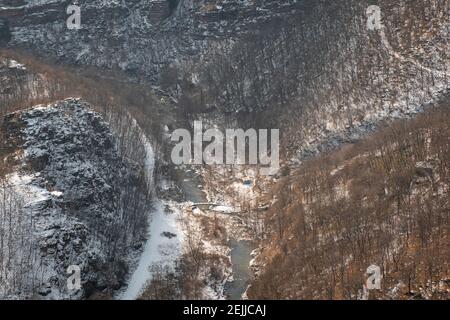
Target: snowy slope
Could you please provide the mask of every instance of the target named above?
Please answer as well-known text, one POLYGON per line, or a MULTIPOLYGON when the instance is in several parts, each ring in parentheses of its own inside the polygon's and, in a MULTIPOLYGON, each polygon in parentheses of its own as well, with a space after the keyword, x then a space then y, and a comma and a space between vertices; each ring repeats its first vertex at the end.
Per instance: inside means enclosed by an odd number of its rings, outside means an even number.
MULTIPOLYGON (((148 221, 147 240, 137 266, 127 284, 126 290, 119 295, 119 298, 123 300, 133 300, 137 299, 147 283, 152 277, 152 266, 160 265, 170 268, 174 268, 174 263, 180 256, 182 251, 183 237, 178 219, 179 219, 179 211, 169 212, 165 210, 166 202, 156 199, 154 206, 148 216, 148 221)), ((155 166, 154 152, 150 142, 135 120, 133 124, 141 135, 146 154, 145 167, 145 172, 149 188, 154 188, 153 182, 153 178, 155 166)))
POLYGON ((147 221, 147 188, 139 188, 140 175, 138 169, 118 156, 112 134, 100 115, 92 111, 88 105, 76 99, 69 99, 51 105, 41 106, 7 115, 1 128, 4 138, 1 143, 11 151, 3 159, 10 171, 2 181, 0 192, 3 196, 0 205, 1 255, 0 272, 3 276, 0 285, 0 297, 7 298, 21 297, 28 298, 32 297, 49 299, 62 298, 85 298, 97 293, 110 294, 124 283, 129 263, 128 255, 138 248, 143 239, 147 221), (67 266, 76 265, 81 269, 81 290, 70 290, 67 286, 67 266))

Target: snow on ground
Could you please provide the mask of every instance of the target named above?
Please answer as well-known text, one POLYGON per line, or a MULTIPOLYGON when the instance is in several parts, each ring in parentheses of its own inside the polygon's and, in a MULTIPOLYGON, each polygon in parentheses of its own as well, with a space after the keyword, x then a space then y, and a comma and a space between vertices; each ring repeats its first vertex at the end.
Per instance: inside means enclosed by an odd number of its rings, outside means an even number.
POLYGON ((69 290, 66 285, 66 269, 68 265, 76 265, 80 267, 83 282, 90 282, 103 288, 117 285, 118 281, 113 284, 110 280, 114 275, 108 274, 108 280, 100 270, 107 256, 102 242, 93 236, 90 227, 98 221, 100 226, 113 214, 113 210, 102 206, 108 199, 100 197, 89 201, 83 195, 99 195, 110 192, 104 178, 109 178, 110 173, 119 176, 125 164, 120 161, 112 145, 107 127, 99 115, 91 111, 86 105, 75 99, 69 99, 45 106, 40 106, 5 116, 4 125, 7 130, 16 119, 23 121, 23 127, 16 131, 11 131, 15 138, 23 135, 24 143, 17 146, 16 161, 0 188, 0 214, 11 216, 10 225, 0 224, 0 235, 6 235, 7 242, 0 251, 0 255, 6 255, 11 262, 7 264, 0 264, 0 272, 3 276, 0 294, 1 298, 25 298, 38 297, 44 299, 74 299, 85 298, 85 290, 69 290), (69 201, 79 204, 83 199, 83 209, 92 214, 83 215, 81 209, 71 210, 69 215, 64 209, 69 201), (95 143, 102 154, 102 162, 93 153, 87 152, 81 147, 88 143, 95 143), (63 193, 73 192, 73 198, 63 197, 63 193), (85 187, 88 182, 99 182, 94 186, 85 187), (82 165, 89 163, 88 169, 82 165), (95 263, 96 270, 92 271, 95 263))
MULTIPOLYGON (((130 279, 127 288, 118 295, 118 299, 127 300, 137 299, 152 278, 151 267, 157 265, 171 268, 187 249, 185 240, 188 236, 199 240, 204 252, 213 256, 221 257, 222 261, 220 273, 224 276, 220 279, 211 279, 206 274, 205 285, 202 291, 202 298, 211 300, 226 299, 225 284, 233 280, 232 267, 229 247, 226 242, 230 238, 224 239, 207 236, 210 231, 205 223, 213 214, 220 219, 220 225, 226 229, 228 234, 234 238, 243 239, 249 238, 239 222, 234 217, 236 212, 240 211, 239 206, 230 205, 236 200, 228 197, 228 199, 221 199, 220 205, 211 207, 210 210, 205 211, 193 206, 193 202, 179 202, 168 200, 156 199, 154 208, 149 215, 149 221, 148 238, 137 266, 130 279), (177 235, 168 237, 171 234, 177 235)), ((255 170, 249 169, 244 172, 239 172, 239 180, 229 186, 233 194, 238 194, 240 198, 250 199, 254 196, 255 170)), ((142 130, 138 128, 142 133, 142 142, 146 151, 147 181, 152 184, 154 190, 153 174, 155 163, 154 153, 150 142, 142 130)), ((158 187, 166 193, 170 193, 170 182, 166 180, 158 181, 158 187)), ((133 121, 134 125, 138 127, 137 121, 133 121)))
POLYGON ((183 212, 183 223, 182 225, 184 233, 194 239, 199 239, 204 253, 209 255, 221 257, 223 263, 220 264, 220 274, 222 274, 221 279, 213 279, 209 277, 209 274, 206 274, 205 285, 202 290, 202 298, 206 300, 222 300, 226 299, 225 287, 226 283, 233 280, 232 274, 231 255, 231 249, 220 239, 207 236, 210 231, 204 223, 204 218, 211 218, 211 213, 205 212, 201 210, 195 211, 190 210, 192 204, 191 202, 179 203, 180 212, 183 212))
POLYGON ((232 213, 236 211, 237 210, 229 206, 216 206, 211 209, 213 211, 225 213, 232 213))
POLYGON ((13 69, 26 70, 26 67, 22 64, 21 64, 14 60, 10 59, 9 58, 6 62, 8 68, 13 69))
POLYGON ((171 267, 177 258, 181 255, 183 240, 183 234, 180 232, 178 223, 179 213, 176 212, 170 213, 165 212, 163 201, 157 200, 154 210, 149 217, 149 223, 148 238, 136 269, 133 274, 130 280, 127 288, 120 297, 123 300, 135 300, 139 297, 146 284, 152 277, 150 267, 154 265, 162 265, 171 267), (165 232, 177 235, 174 237, 163 236, 165 232))
POLYGON ((49 199, 51 193, 45 189, 32 184, 35 178, 39 176, 39 173, 33 175, 19 174, 17 171, 7 176, 7 184, 11 186, 17 194, 21 194, 20 195, 24 201, 24 206, 29 206, 49 199))
POLYGON ((424 65, 418 61, 414 59, 405 57, 396 51, 391 45, 385 33, 385 27, 384 27, 380 29, 380 34, 382 42, 384 46, 392 56, 393 56, 397 59, 403 64, 407 65, 409 63, 413 65, 419 70, 424 70, 432 74, 437 77, 444 77, 444 78, 449 75, 449 73, 444 71, 429 68, 424 65))
MULTIPOLYGON (((127 287, 119 297, 121 300, 134 300, 138 298, 144 289, 146 284, 152 279, 151 266, 160 265, 171 267, 174 263, 182 254, 183 242, 183 234, 180 230, 179 217, 180 219, 180 212, 176 210, 170 210, 173 212, 166 212, 164 208, 168 205, 165 201, 158 199, 154 199, 155 203, 154 208, 149 214, 149 227, 147 233, 147 240, 137 266, 130 279, 127 287), (167 234, 173 234, 177 236, 168 237, 167 234)), ((154 190, 154 181, 153 177, 155 165, 155 158, 153 149, 149 140, 143 131, 135 120, 132 121, 141 134, 141 138, 146 154, 145 164, 146 168, 147 182, 149 183, 150 189, 154 190)))

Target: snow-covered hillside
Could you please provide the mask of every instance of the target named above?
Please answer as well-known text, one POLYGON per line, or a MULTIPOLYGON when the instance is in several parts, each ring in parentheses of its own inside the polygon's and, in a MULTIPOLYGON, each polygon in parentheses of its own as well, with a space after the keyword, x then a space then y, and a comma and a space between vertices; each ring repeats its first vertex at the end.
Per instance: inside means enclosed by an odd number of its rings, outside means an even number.
MULTIPOLYGON (((266 260, 278 253, 273 269, 295 260, 289 258, 302 249, 306 254, 293 264, 297 266, 313 261, 297 273, 307 278, 318 275, 315 262, 323 258, 323 274, 338 265, 343 268, 355 256, 359 265, 341 271, 359 270, 353 279, 360 279, 368 261, 379 253, 362 250, 339 256, 340 261, 327 265, 333 256, 320 251, 321 241, 330 229, 348 236, 350 246, 359 242, 351 237, 362 214, 374 219, 373 212, 394 213, 392 219, 408 217, 402 228, 407 228, 406 246, 410 245, 409 232, 426 235, 408 222, 412 211, 410 186, 416 179, 416 169, 423 173, 435 168, 417 166, 418 162, 428 164, 430 151, 414 144, 427 140, 434 124, 424 120, 435 107, 447 108, 450 91, 450 0, 186 0, 80 0, 81 28, 71 29, 66 26, 68 1, 40 0, 8 0, 0 5, 0 47, 0 80, 0 115, 30 106, 71 97, 83 97, 101 116, 80 100, 72 99, 9 114, 0 125, 0 183, 0 297, 84 298, 101 293, 101 298, 148 299, 226 299, 226 282, 237 274, 231 254, 238 240, 253 240, 258 247, 250 256, 246 247, 240 263, 243 270, 251 257, 256 277, 247 297, 301 297, 295 286, 303 283, 288 266, 281 272, 290 295, 276 294, 283 284, 274 277, 266 260), (205 129, 280 129, 280 171, 271 177, 259 175, 257 166, 175 166, 171 158, 170 131, 194 128, 194 120, 203 120, 205 129), (346 166, 340 158, 354 144, 371 146, 367 136, 394 128, 415 118, 422 119, 423 139, 410 142, 407 137, 422 137, 412 129, 404 139, 419 156, 407 156, 401 148, 384 159, 382 153, 398 145, 380 137, 379 154, 355 153, 356 165, 346 166), (81 266, 83 291, 66 292, 66 267, 73 264, 81 266), (332 166, 308 167, 309 159, 324 159, 321 154, 333 151, 332 166), (308 212, 318 225, 311 238, 302 212, 308 212), (304 210, 303 203, 312 203, 310 191, 319 196, 316 209, 304 210), (300 218, 298 231, 302 237, 293 236, 290 221, 300 218), (346 176, 347 186, 336 180, 342 173, 357 172, 356 177, 346 176), (394 198, 397 212, 383 206, 394 198), (353 213, 344 229, 339 219, 353 213), (378 10, 380 19, 371 26, 370 21, 378 10), (367 211, 366 205, 380 204, 372 211, 367 211), (333 206, 321 207, 331 197, 333 206), (351 191, 347 184, 359 182, 351 191), (319 219, 327 213, 327 222, 319 219), (391 162, 399 167, 388 168, 391 162)), ((303 297, 328 297, 329 279, 321 277, 316 285, 325 294, 317 296, 313 283, 301 288, 303 297)), ((336 254, 341 234, 328 233, 327 250, 336 254)), ((373 229, 373 243, 382 240, 391 221, 373 229)), ((358 280, 351 291, 343 279, 341 289, 349 291, 334 297, 357 298, 358 280)), ((400 246, 389 240, 381 262, 400 246)), ((442 124, 444 135, 436 135, 432 143, 448 141, 447 124, 442 124)), ((449 145, 437 143, 442 165, 449 145)), ((408 263, 401 276, 421 271, 408 263)), ((436 178, 448 179, 445 164, 436 178)), ((441 228, 440 215, 430 230, 441 228)), ((422 211, 417 216, 417 225, 423 225, 422 211)), ((403 230, 391 229, 392 238, 403 230)), ((423 213, 432 214, 433 209, 423 207, 423 213)))
POLYGON ((81 30, 69 30, 65 24, 69 16, 66 12, 67 3, 63 1, 49 1, 33 0, 29 1, 8 1, 8 5, 1 6, 0 17, 9 20, 12 37, 10 44, 31 49, 49 55, 57 57, 66 62, 99 66, 108 68, 117 67, 132 74, 144 75, 153 80, 158 79, 161 68, 170 63, 197 56, 206 51, 209 45, 236 37, 254 30, 255 26, 265 23, 273 18, 293 14, 299 9, 301 2, 291 0, 275 1, 260 1, 256 2, 236 0, 180 0, 175 8, 168 0, 146 0, 116 1, 94 0, 80 2, 81 12, 81 30))
POLYGON ((0 223, 0 298, 28 297, 49 299, 60 298, 85 298, 97 293, 109 294, 123 285, 130 265, 129 256, 141 246, 146 232, 148 207, 150 203, 146 184, 140 173, 139 167, 119 157, 112 133, 100 115, 90 109, 89 105, 76 99, 70 99, 49 105, 43 105, 6 115, 1 128, 2 140, 2 160, 5 165, 1 178, 0 223), (81 290, 70 290, 67 286, 67 268, 74 265, 81 269, 81 290))

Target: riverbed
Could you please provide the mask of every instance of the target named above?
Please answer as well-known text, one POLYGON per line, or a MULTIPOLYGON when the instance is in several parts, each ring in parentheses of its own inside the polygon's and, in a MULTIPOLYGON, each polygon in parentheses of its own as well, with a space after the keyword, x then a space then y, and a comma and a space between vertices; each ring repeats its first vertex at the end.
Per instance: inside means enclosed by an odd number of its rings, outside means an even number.
MULTIPOLYGON (((153 212, 150 213, 149 220, 148 238, 138 263, 137 267, 131 276, 127 288, 124 289, 119 296, 120 299, 129 300, 137 299, 140 295, 146 284, 152 277, 151 267, 158 264, 170 266, 181 254, 182 240, 183 236, 176 219, 176 213, 169 214, 165 211, 163 202, 155 198, 155 204, 153 212), (168 232, 176 236, 167 238, 163 235, 168 232)), ((231 257, 233 280, 226 283, 224 290, 225 295, 228 299, 237 300, 241 299, 247 288, 251 275, 249 265, 251 258, 251 253, 254 247, 250 241, 238 241, 232 238, 229 243, 231 251, 231 257)), ((201 188, 201 178, 192 170, 186 170, 181 172, 178 181, 187 201, 194 203, 208 202, 206 195, 201 188)), ((146 150, 146 162, 145 160, 146 171, 149 187, 153 187, 153 174, 155 161, 153 149, 149 141, 142 132, 143 143, 146 150)))
POLYGON ((225 292, 228 299, 233 300, 241 300, 243 295, 247 289, 250 280, 252 275, 249 265, 251 260, 251 253, 255 248, 254 244, 249 241, 242 241, 230 240, 231 254, 231 258, 233 274, 233 281, 229 282, 225 285, 225 292))
MULTIPOLYGON (((250 280, 252 275, 249 265, 252 258, 251 253, 255 248, 255 245, 250 241, 239 241, 235 239, 231 239, 229 242, 229 246, 231 250, 231 257, 233 280, 226 283, 224 288, 226 297, 231 300, 241 300, 243 295, 247 289, 250 280)), ((208 202, 205 193, 200 188, 201 182, 198 176, 192 171, 188 171, 182 174, 181 188, 185 195, 186 200, 195 203, 203 203, 208 202)))

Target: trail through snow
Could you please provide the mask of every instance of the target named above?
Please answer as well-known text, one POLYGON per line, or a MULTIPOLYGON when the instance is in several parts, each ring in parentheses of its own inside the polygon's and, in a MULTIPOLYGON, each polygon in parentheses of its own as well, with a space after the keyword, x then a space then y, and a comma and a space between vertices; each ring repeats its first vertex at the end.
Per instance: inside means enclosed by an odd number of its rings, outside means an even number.
MULTIPOLYGON (((183 236, 178 223, 179 212, 167 213, 165 210, 165 203, 154 196, 154 208, 149 214, 149 227, 147 233, 147 240, 137 266, 129 281, 127 288, 118 298, 122 300, 134 300, 138 298, 145 287, 145 285, 152 277, 151 267, 158 265, 171 268, 174 264, 174 261, 180 256, 182 248, 183 236)), ((154 186, 153 175, 155 164, 154 153, 150 142, 143 131, 134 120, 134 124, 141 133, 142 142, 146 152, 146 159, 145 163, 147 175, 147 181, 152 189, 154 186)))
POLYGON ((159 199, 155 206, 155 210, 151 215, 149 223, 148 238, 138 264, 137 268, 134 272, 128 284, 127 288, 120 297, 121 300, 135 300, 139 297, 146 284, 152 277, 151 266, 160 265, 171 267, 176 259, 179 255, 182 241, 181 239, 182 235, 179 231, 175 213, 170 214, 164 213, 164 205, 159 199), (171 238, 164 236, 165 232, 177 235, 171 238))

